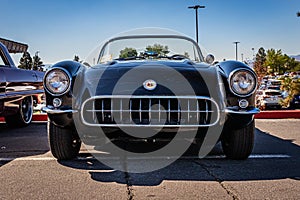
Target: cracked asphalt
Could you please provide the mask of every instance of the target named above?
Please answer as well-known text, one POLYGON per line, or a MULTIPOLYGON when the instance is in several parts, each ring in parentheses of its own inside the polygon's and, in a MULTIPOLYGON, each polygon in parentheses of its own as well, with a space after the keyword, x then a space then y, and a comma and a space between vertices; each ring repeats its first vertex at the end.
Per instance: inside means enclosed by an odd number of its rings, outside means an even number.
MULTIPOLYGON (((284 119, 280 120, 256 120, 256 140, 254 150, 249 160, 239 161, 228 160, 223 157, 221 148, 218 144, 207 158, 198 159, 192 148, 185 156, 163 169, 146 173, 129 173, 115 170, 94 159, 89 153, 82 149, 78 158, 74 160, 58 162, 52 156, 49 150, 45 123, 37 123, 21 129, 9 129, 4 123, 0 124, 0 199, 127 199, 259 199, 300 199, 300 119, 284 119)), ((115 163, 125 167, 147 167, 168 158, 160 157, 154 157, 143 160, 127 158, 111 159, 115 163)))

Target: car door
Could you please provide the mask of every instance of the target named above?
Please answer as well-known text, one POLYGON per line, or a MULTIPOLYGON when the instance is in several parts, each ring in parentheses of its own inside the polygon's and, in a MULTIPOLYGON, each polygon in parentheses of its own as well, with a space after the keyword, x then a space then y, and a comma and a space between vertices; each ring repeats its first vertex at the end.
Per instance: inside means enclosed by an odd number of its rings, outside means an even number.
POLYGON ((6 96, 5 91, 6 81, 3 68, 5 68, 5 62, 3 58, 3 55, 1 49, 0 50, 0 113, 2 112, 4 104, 4 100, 3 100, 6 96))
POLYGON ((3 68, 6 79, 6 95, 7 97, 11 97, 29 94, 36 93, 36 91, 40 90, 41 88, 41 83, 39 79, 40 79, 36 72, 31 70, 17 69, 19 68, 10 67, 6 67, 8 68, 3 68))

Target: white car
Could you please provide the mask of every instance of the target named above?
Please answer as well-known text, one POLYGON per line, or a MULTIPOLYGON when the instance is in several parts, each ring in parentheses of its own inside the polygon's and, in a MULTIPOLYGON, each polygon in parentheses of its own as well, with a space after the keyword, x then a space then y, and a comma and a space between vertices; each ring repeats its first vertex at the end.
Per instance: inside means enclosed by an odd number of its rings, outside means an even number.
POLYGON ((262 110, 264 110, 268 108, 274 108, 281 109, 281 107, 282 107, 280 103, 283 99, 282 94, 280 91, 276 90, 266 89, 268 90, 260 90, 257 92, 256 103, 257 107, 258 107, 262 110))

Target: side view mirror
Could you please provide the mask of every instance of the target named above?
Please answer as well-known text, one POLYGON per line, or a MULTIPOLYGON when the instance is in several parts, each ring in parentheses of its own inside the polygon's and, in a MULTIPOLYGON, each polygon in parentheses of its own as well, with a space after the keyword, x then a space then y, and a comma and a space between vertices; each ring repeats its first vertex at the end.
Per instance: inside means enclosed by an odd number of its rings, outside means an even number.
POLYGON ((214 62, 215 58, 212 54, 208 54, 205 59, 205 62, 209 64, 212 64, 214 62))

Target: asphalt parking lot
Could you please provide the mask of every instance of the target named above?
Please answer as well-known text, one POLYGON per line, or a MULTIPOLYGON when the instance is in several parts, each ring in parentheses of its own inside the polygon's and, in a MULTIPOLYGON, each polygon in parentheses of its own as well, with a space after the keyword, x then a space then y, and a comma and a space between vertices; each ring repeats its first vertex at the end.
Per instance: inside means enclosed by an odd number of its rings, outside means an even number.
MULTIPOLYGON (((156 171, 142 174, 118 171, 106 166, 92 157, 83 148, 77 160, 59 162, 54 159, 49 151, 47 142, 46 123, 35 123, 26 128, 18 129, 10 129, 4 123, 0 124, 0 199, 300 199, 300 119, 256 119, 256 138, 254 151, 248 160, 242 161, 227 160, 223 156, 220 147, 216 146, 209 156, 203 159, 197 158, 197 154, 191 152, 167 167, 156 171)), ((124 165, 144 166, 169 158, 158 157, 145 160, 132 160, 124 165)), ((125 164, 116 158, 113 162, 125 164)))

